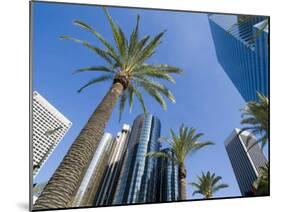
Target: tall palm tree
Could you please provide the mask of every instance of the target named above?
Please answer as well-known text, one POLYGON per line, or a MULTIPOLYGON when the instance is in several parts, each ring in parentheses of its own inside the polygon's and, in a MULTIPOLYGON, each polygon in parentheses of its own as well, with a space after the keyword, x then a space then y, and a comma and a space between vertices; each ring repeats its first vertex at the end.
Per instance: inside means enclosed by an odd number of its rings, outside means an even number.
POLYGON ((185 200, 187 199, 186 188, 186 178, 187 174, 184 162, 187 157, 191 154, 204 147, 208 145, 213 145, 214 143, 209 141, 203 142, 198 141, 198 139, 204 135, 203 133, 199 133, 197 134, 195 129, 193 128, 186 127, 182 125, 179 130, 179 135, 175 135, 177 134, 171 129, 170 131, 171 137, 171 139, 167 138, 161 138, 169 145, 170 150, 174 153, 174 157, 164 152, 150 152, 146 155, 152 157, 165 157, 169 159, 174 161, 179 167, 180 194, 180 198, 181 200, 185 200))
POLYGON ((260 173, 257 179, 253 184, 254 189, 255 191, 255 195, 269 195, 269 166, 268 162, 265 166, 261 167, 260 168, 260 173))
POLYGON ((141 89, 147 92, 166 110, 166 103, 163 96, 169 98, 174 104, 175 100, 172 94, 165 85, 161 84, 158 80, 165 80, 174 83, 176 82, 170 74, 177 74, 183 72, 178 68, 162 64, 146 64, 145 61, 153 55, 165 32, 165 30, 154 37, 146 36, 142 38, 139 37, 139 16, 137 16, 137 22, 128 40, 122 30, 113 20, 105 8, 103 8, 109 22, 114 37, 115 45, 112 45, 99 34, 95 29, 81 21, 75 20, 74 24, 91 33, 100 41, 104 48, 102 49, 85 41, 68 36, 61 36, 61 39, 70 40, 81 44, 95 53, 105 61, 107 65, 93 66, 79 69, 76 73, 86 72, 99 73, 103 74, 92 79, 77 91, 80 92, 86 88, 96 83, 107 81, 109 80, 112 84, 105 96, 97 107, 80 133, 74 142, 42 193, 35 204, 34 209, 59 208, 64 208, 69 203, 83 176, 90 158, 94 153, 102 136, 113 109, 119 98, 120 100, 120 118, 127 101, 131 110, 133 103, 135 96, 146 113, 146 109, 141 89))
MULTIPOLYGON (((250 125, 241 129, 240 133, 241 133, 246 130, 250 130, 254 135, 260 136, 260 138, 248 148, 250 149, 250 148, 258 143, 260 143, 263 148, 268 141, 269 129, 269 101, 267 97, 259 93, 257 93, 258 97, 258 102, 254 102, 254 101, 246 103, 246 108, 242 109, 242 117, 241 124, 250 125)), ((250 140, 250 135, 249 138, 250 140)))
POLYGON ((218 182, 223 178, 220 176, 216 176, 215 173, 211 174, 208 170, 207 174, 204 174, 204 172, 202 172, 202 176, 198 177, 198 181, 197 183, 193 182, 189 184, 197 189, 197 190, 194 191, 192 195, 199 194, 203 195, 206 199, 212 198, 214 193, 215 193, 221 189, 224 188, 228 187, 228 185, 226 184, 218 184, 218 182))

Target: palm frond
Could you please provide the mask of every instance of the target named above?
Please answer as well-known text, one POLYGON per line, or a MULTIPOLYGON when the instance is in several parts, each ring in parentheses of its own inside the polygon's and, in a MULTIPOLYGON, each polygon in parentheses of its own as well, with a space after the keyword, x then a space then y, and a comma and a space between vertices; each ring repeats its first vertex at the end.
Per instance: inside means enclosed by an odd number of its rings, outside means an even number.
POLYGON ((95 30, 90 26, 83 22, 78 20, 76 20, 75 19, 74 24, 87 30, 94 34, 97 38, 97 39, 101 41, 102 43, 111 53, 112 54, 116 56, 117 56, 116 51, 115 53, 114 47, 112 47, 110 43, 109 43, 104 39, 102 35, 101 35, 95 30))
POLYGON ((174 103, 176 102, 174 97, 170 90, 165 86, 164 85, 152 80, 146 78, 142 76, 136 76, 135 78, 134 76, 135 83, 139 84, 140 86, 144 88, 148 87, 153 88, 161 93, 174 103))
POLYGON ((75 71, 74 74, 77 73, 90 71, 107 72, 111 73, 115 73, 117 72, 113 69, 105 66, 93 66, 89 67, 81 68, 75 71))
POLYGON ((112 64, 112 61, 110 56, 108 52, 101 49, 97 47, 90 44, 89 42, 81 40, 68 36, 62 35, 64 36, 60 36, 61 39, 69 40, 79 43, 93 51, 102 58, 106 60, 108 63, 112 64))
POLYGON ((124 34, 121 28, 115 23, 105 7, 103 7, 103 9, 106 15, 111 27, 113 34, 113 36, 117 45, 117 47, 119 51, 120 54, 122 55, 123 59, 126 57, 126 43, 124 34))
POLYGON ((164 31, 163 31, 154 37, 145 47, 141 52, 139 56, 138 57, 138 62, 141 63, 142 63, 154 53, 155 48, 159 45, 161 37, 163 36, 166 31, 165 29, 164 31))
POLYGON ((229 187, 228 184, 221 184, 213 188, 213 193, 214 193, 223 188, 225 188, 229 187))
POLYGON ((93 84, 100 82, 106 81, 110 79, 111 80, 113 79, 112 75, 105 75, 98 77, 91 80, 83 86, 77 91, 78 93, 83 92, 81 91, 93 84))
POLYGON ((131 55, 132 55, 133 51, 136 47, 138 43, 138 33, 139 23, 140 17, 141 16, 137 15, 137 21, 136 26, 132 32, 130 38, 130 40, 128 50, 128 54, 131 55))
POLYGON ((141 104, 142 110, 143 108, 143 110, 145 114, 147 110, 144 102, 143 97, 141 93, 136 87, 131 84, 129 86, 131 90, 132 88, 132 90, 141 104))

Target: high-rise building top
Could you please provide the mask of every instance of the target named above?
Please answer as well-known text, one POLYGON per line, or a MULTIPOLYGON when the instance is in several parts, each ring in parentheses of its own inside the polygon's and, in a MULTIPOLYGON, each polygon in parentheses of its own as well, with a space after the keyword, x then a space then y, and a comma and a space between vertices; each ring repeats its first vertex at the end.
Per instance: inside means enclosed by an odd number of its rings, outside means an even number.
POLYGON ((117 187, 114 197, 113 204, 126 204, 148 202, 156 202, 157 200, 156 196, 157 186, 157 158, 146 157, 146 153, 154 151, 159 151, 160 145, 158 141, 160 134, 160 122, 158 118, 150 114, 142 114, 137 117, 134 121, 131 131, 126 152, 125 157, 117 187))
POLYGON ((245 101, 257 100, 257 91, 268 97, 268 79, 269 71, 268 67, 269 61, 268 53, 269 49, 268 44, 268 28, 266 27, 262 30, 262 25, 266 22, 265 17, 261 16, 244 16, 213 14, 208 16, 212 35, 214 41, 216 53, 219 62, 245 101))
POLYGON ((261 148, 258 144, 251 146, 256 142, 256 138, 253 135, 246 131, 239 133, 241 129, 234 129, 230 136, 226 139, 225 144, 226 150, 228 155, 241 192, 242 196, 246 196, 251 195, 253 182, 256 180, 260 172, 260 167, 264 167, 267 162, 267 160, 264 155, 261 148))
POLYGON ((57 145, 69 129, 71 127, 72 123, 61 113, 44 98, 35 90, 33 93, 33 111, 32 113, 33 127, 32 131, 33 135, 32 139, 33 143, 33 174, 35 178, 40 169, 53 151, 57 145))

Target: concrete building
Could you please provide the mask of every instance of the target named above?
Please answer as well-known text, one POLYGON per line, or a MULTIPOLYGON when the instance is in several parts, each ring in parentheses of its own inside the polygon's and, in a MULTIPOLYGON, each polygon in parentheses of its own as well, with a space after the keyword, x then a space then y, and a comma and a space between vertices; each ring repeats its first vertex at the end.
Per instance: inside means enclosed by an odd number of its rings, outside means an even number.
POLYGON ((111 134, 109 133, 105 133, 102 138, 90 162, 86 172, 76 193, 73 198, 72 203, 71 201, 70 207, 74 207, 93 206, 93 203, 97 192, 99 187, 102 182, 102 178, 108 162, 109 156, 110 156, 113 144, 113 138, 111 134))
POLYGON ((268 25, 263 30, 263 26, 266 26, 266 17, 262 16, 225 15, 221 14, 213 14, 209 16, 209 22, 212 35, 218 60, 224 70, 245 101, 257 101, 257 91, 267 96, 269 92, 269 46, 268 42, 269 38, 268 33, 268 25), (256 33, 260 31, 259 35, 256 33))
POLYGON ((55 148, 62 139, 69 129, 71 127, 72 123, 61 113, 44 98, 36 91, 33 92, 32 118, 33 130, 32 128, 33 160, 33 177, 35 177, 48 158, 54 150, 55 148))
POLYGON ((106 170, 103 177, 103 181, 100 186, 95 199, 94 204, 96 206, 108 205, 112 205, 112 203, 115 192, 119 178, 121 169, 123 163, 125 152, 127 148, 129 135, 130 133, 130 129, 129 125, 125 124, 124 124, 122 128, 122 131, 118 133, 114 141, 114 147, 111 153, 110 158, 106 167, 106 170))
POLYGON ((240 129, 234 129, 230 136, 226 139, 225 144, 226 150, 228 155, 241 192, 242 196, 247 196, 251 195, 252 191, 252 184, 257 178, 260 172, 260 167, 265 166, 267 160, 264 155, 260 146, 255 144, 251 149, 250 147, 256 142, 256 138, 252 135, 249 132, 245 131, 240 134, 239 135, 240 129), (250 140, 249 138, 250 135, 250 140))

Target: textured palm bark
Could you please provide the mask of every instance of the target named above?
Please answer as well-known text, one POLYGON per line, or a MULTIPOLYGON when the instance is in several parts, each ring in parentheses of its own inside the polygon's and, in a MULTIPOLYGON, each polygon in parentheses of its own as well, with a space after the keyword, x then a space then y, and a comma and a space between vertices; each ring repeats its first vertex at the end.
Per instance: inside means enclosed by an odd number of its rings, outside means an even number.
POLYGON ((112 85, 112 86, 106 95, 96 109, 78 136, 61 163, 51 178, 41 194, 33 206, 33 210, 47 209, 64 208, 70 203, 71 199, 79 186, 91 157, 94 153, 100 141, 107 123, 110 117, 116 103, 119 97, 122 93, 124 89, 121 83, 117 82, 112 85))
POLYGON ((180 186, 180 200, 185 200, 187 199, 186 188, 186 170, 184 166, 180 166, 179 168, 179 172, 180 186))

